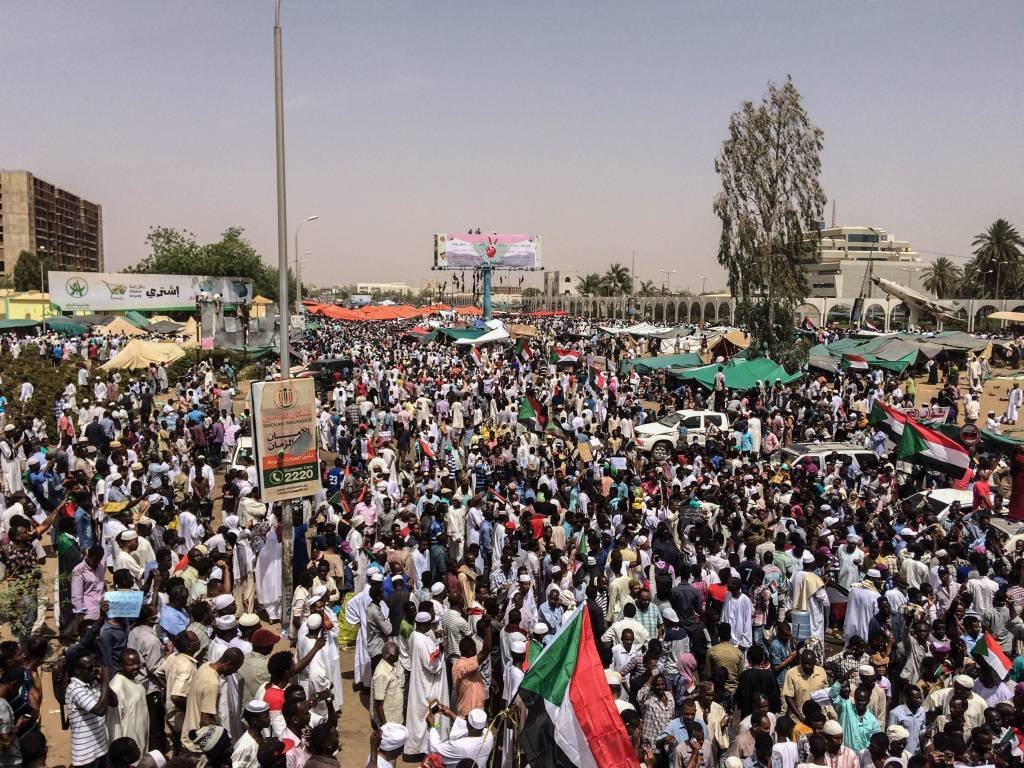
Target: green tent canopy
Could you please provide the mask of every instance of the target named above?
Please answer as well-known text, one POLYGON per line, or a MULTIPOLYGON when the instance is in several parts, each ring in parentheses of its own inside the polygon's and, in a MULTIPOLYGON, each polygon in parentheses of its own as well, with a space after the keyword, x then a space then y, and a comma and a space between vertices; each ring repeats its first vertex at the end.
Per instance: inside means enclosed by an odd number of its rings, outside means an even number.
POLYGON ((129 310, 124 314, 124 319, 141 330, 145 330, 148 328, 150 321, 140 313, 133 310, 129 310))
POLYGON ((88 332, 88 326, 82 325, 70 318, 62 316, 48 317, 45 324, 47 328, 58 332, 78 335, 88 332))
POLYGON ((920 345, 901 339, 892 337, 878 337, 867 339, 859 339, 850 337, 838 340, 830 344, 818 344, 809 351, 809 364, 814 367, 831 372, 840 364, 844 355, 852 354, 864 357, 869 367, 880 368, 898 373, 915 364, 919 355, 931 357, 920 345))
POLYGON ((778 379, 785 385, 802 377, 802 373, 788 373, 784 367, 767 358, 741 359, 734 358, 725 363, 708 365, 684 371, 672 370, 673 375, 683 380, 693 380, 708 390, 713 389, 715 377, 720 364, 725 375, 725 384, 728 389, 744 391, 755 387, 758 380, 770 386, 778 379))
POLYGON ((35 327, 40 325, 40 321, 29 319, 0 319, 0 331, 14 330, 35 327))
POLYGON ((475 339, 481 336, 488 331, 488 329, 466 328, 439 328, 438 333, 443 334, 454 340, 467 339, 475 339))
POLYGON ((621 369, 623 374, 628 374, 634 368, 640 373, 646 373, 650 371, 668 368, 686 369, 702 366, 703 362, 698 354, 690 353, 631 359, 625 359, 621 361, 621 369))

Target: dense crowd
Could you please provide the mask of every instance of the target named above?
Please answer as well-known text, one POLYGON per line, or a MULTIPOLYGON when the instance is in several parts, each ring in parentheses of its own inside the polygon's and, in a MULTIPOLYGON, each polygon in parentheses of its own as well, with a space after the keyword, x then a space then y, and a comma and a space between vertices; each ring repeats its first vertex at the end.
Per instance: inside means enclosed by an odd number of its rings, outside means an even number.
MULTIPOLYGON (((537 336, 476 350, 406 333, 411 323, 321 323, 300 342, 302 362, 331 361, 315 373, 324 490, 296 505, 292 562, 283 563, 281 511, 261 501, 251 446, 251 417, 232 368, 203 363, 174 381, 159 364, 142 371, 99 371, 92 343, 52 337, 9 343, 2 354, 46 354, 77 369, 54 405, 54 421, 25 419, 6 398, 0 453, 6 606, 14 639, 0 645, 0 767, 47 765, 47 742, 69 738, 74 767, 205 766, 315 768, 340 765, 338 722, 368 704, 372 730, 368 762, 382 768, 410 759, 432 766, 517 765, 527 715, 515 694, 525 675, 562 627, 582 610, 588 616, 609 689, 639 763, 690 768, 867 768, 1012 764, 1020 761, 1024 696, 1024 540, 993 520, 1024 517, 1024 452, 977 452, 966 474, 954 477, 894 456, 891 438, 872 416, 877 402, 896 409, 922 402, 917 390, 934 378, 934 402, 973 422, 987 372, 976 354, 913 374, 809 371, 793 383, 762 381, 743 391, 729 390, 721 370, 709 390, 661 372, 621 374, 620 361, 650 353, 649 342, 599 331, 574 318, 534 321, 537 336), (667 456, 643 449, 637 429, 681 409, 724 412, 726 419, 692 435, 682 418, 667 456), (911 503, 912 494, 927 487, 970 492, 947 506, 911 503), (341 661, 352 647, 354 696, 346 703, 341 661), (41 712, 59 705, 63 732, 42 729, 41 712), (294 592, 283 596, 283 567, 291 567, 294 592), (55 701, 49 701, 41 675, 49 668, 55 701)), ((1018 417, 1012 394, 997 426, 1009 429, 1018 417)), ((363 765, 366 744, 343 745, 363 765)))

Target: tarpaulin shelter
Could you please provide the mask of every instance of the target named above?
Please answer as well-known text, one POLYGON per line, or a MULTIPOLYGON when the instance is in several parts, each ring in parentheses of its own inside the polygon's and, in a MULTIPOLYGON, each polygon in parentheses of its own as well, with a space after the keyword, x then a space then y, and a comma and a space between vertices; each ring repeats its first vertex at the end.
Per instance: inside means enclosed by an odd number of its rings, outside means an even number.
POLYGON ((934 345, 930 348, 919 340, 915 343, 905 339, 879 336, 874 338, 864 339, 845 338, 826 345, 816 345, 810 350, 808 362, 812 366, 823 370, 832 371, 840 364, 844 355, 854 355, 863 357, 870 368, 879 368, 899 373, 918 362, 918 358, 929 359, 942 350, 934 345))
POLYGON ((646 373, 650 371, 668 368, 676 368, 680 369, 700 367, 705 364, 699 355, 692 353, 679 354, 621 360, 620 367, 623 373, 627 374, 634 368, 640 373, 646 373))
POLYGON ((80 324, 74 319, 63 316, 55 316, 46 319, 46 325, 48 329, 67 334, 80 335, 88 332, 88 326, 80 324))
POLYGON ((150 320, 137 311, 131 310, 125 312, 124 319, 138 328, 144 329, 149 325, 150 320))
POLYGON ((140 336, 145 335, 146 332, 140 329, 123 318, 116 317, 106 325, 96 328, 96 333, 103 335, 117 335, 140 336))
POLYGON ((199 337, 199 327, 198 323, 194 317, 189 317, 179 335, 183 338, 181 346, 186 349, 193 348, 198 345, 199 337))
POLYGON ((728 358, 749 347, 752 339, 745 333, 736 329, 731 329, 710 338, 706 342, 708 352, 712 358, 720 356, 728 358))
POLYGON ((457 341, 465 339, 474 340, 484 335, 486 329, 472 328, 453 328, 441 328, 437 329, 438 334, 446 336, 451 339, 457 341))
POLYGON ((26 329, 38 327, 42 321, 29 319, 0 319, 0 331, 8 331, 26 329))
POLYGON ((486 326, 483 333, 475 338, 462 338, 455 341, 456 346, 476 346, 494 342, 510 338, 510 334, 505 328, 502 321, 487 321, 486 326))
POLYGON ((151 333, 167 335, 168 334, 178 334, 185 326, 185 324, 176 322, 171 320, 161 320, 150 323, 146 330, 151 333))
POLYGON ((104 370, 129 369, 135 370, 147 368, 150 364, 170 363, 182 357, 185 353, 180 344, 173 342, 158 342, 132 338, 116 356, 100 367, 104 370))
POLYGON ((538 334, 536 327, 532 325, 518 324, 509 323, 504 326, 513 338, 536 338, 538 334))
POLYGON ((716 374, 720 365, 725 375, 725 384, 728 389, 744 391, 753 388, 760 381, 768 385, 780 380, 784 385, 803 377, 800 372, 789 374, 783 366, 767 358, 741 359, 736 358, 721 364, 713 364, 686 370, 670 369, 670 373, 678 379, 695 381, 708 390, 713 389, 716 374))

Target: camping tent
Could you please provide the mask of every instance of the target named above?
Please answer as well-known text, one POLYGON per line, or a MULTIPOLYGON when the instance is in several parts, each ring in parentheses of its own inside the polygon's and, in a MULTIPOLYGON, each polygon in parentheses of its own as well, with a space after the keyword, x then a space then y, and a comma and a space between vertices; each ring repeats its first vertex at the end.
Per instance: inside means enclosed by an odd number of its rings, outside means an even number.
POLYGON ((680 354, 622 360, 620 366, 623 374, 627 374, 634 368, 640 373, 667 368, 677 368, 682 369, 702 366, 704 362, 699 355, 692 353, 680 354))
POLYGON ((96 332, 101 335, 117 335, 140 336, 145 335, 145 332, 121 317, 116 317, 106 325, 97 327, 96 332))
POLYGON ((712 360, 717 357, 729 358, 750 346, 751 338, 745 333, 737 329, 731 329, 707 340, 707 348, 712 360))
POLYGON ((100 367, 104 370, 129 369, 144 369, 151 364, 170 363, 184 356, 185 352, 179 344, 172 342, 160 342, 132 339, 125 346, 118 354, 105 364, 100 367))
POLYGON ((898 373, 915 364, 920 356, 927 359, 935 356, 941 349, 918 337, 910 339, 879 336, 873 338, 863 339, 844 338, 827 345, 816 345, 810 350, 808 363, 812 366, 823 370, 832 371, 840 364, 844 355, 855 355, 865 358, 869 367, 884 369, 898 373))
MULTIPOLYGON (((725 384, 728 389, 744 391, 753 388, 759 380, 769 386, 777 380, 786 384, 801 378, 803 374, 798 373, 788 374, 784 367, 766 358, 749 359, 735 358, 721 365, 725 376, 725 384)), ((719 363, 686 370, 671 370, 672 375, 684 380, 692 380, 709 390, 714 388, 715 375, 719 367, 719 363)))
POLYGON ((80 335, 88 332, 88 327, 77 322, 71 318, 63 316, 55 316, 46 319, 46 325, 49 330, 76 335, 80 335))
POLYGON ((169 320, 162 320, 150 323, 147 329, 150 333, 163 334, 163 335, 180 333, 184 327, 184 323, 180 323, 169 320))

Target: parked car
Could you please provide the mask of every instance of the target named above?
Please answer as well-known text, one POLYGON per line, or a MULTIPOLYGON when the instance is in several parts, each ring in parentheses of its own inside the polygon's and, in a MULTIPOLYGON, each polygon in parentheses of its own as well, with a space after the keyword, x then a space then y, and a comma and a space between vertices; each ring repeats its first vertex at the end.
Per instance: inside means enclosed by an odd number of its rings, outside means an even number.
POLYGON ((876 454, 863 446, 854 443, 834 442, 823 442, 821 443, 795 443, 781 450, 780 461, 794 468, 798 467, 805 468, 810 464, 814 464, 819 470, 823 469, 828 457, 835 453, 841 457, 853 457, 860 466, 878 464, 878 458, 876 454))
POLYGON ((654 459, 660 461, 673 454, 680 437, 679 429, 680 423, 685 427, 687 442, 691 444, 695 441, 704 446, 709 426, 713 424, 722 432, 727 432, 729 424, 726 415, 715 411, 685 409, 669 413, 658 421, 638 426, 635 431, 636 441, 642 451, 650 453, 654 459))
POLYGON ((249 435, 238 435, 230 457, 228 465, 230 469, 245 469, 245 466, 241 463, 243 458, 250 458, 254 459, 254 450, 253 437, 249 435))

